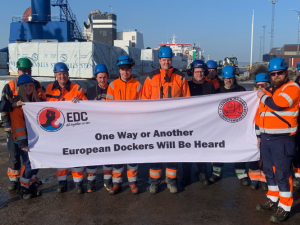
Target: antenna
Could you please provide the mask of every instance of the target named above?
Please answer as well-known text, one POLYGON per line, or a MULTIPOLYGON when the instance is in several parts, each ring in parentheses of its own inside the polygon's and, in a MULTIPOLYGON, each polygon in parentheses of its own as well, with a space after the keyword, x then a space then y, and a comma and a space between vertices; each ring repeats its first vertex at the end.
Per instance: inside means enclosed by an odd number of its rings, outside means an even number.
POLYGON ((260 36, 260 45, 259 58, 259 62, 262 62, 262 38, 264 37, 260 36))
POLYGON ((113 7, 112 6, 108 6, 111 8, 111 14, 113 14, 113 7))
POLYGON ((261 26, 263 27, 263 42, 262 53, 264 56, 265 52, 265 31, 266 25, 261 26))
POLYGON ((272 0, 268 1, 272 4, 272 16, 271 31, 271 36, 270 47, 270 51, 272 50, 274 42, 274 30, 275 14, 275 3, 279 1, 277 0, 272 0))

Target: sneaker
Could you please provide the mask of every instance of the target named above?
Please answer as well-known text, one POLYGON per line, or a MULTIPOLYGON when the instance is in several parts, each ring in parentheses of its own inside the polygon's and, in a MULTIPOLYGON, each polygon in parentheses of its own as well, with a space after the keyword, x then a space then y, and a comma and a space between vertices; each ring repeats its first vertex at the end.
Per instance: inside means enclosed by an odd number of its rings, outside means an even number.
POLYGON ((87 193, 91 193, 95 191, 95 181, 88 181, 87 188, 87 193))
POLYGON ((274 202, 268 198, 266 202, 262 204, 256 206, 256 210, 259 211, 269 211, 274 210, 274 212, 277 208, 277 204, 278 203, 274 202))
POLYGON ((177 187, 176 185, 168 184, 167 183, 167 188, 171 191, 169 192, 173 194, 178 192, 177 187))
POLYGON ((243 178, 240 180, 241 185, 244 186, 249 186, 249 181, 247 177, 243 178))
POLYGON ((256 190, 258 187, 258 182, 251 182, 250 187, 251 190, 256 190))
POLYGON ((220 180, 220 177, 214 174, 212 174, 212 175, 209 179, 210 182, 214 183, 220 180))
POLYGON ((84 191, 82 183, 81 184, 75 185, 77 190, 77 193, 80 194, 84 193, 84 191))
POLYGON ((58 194, 59 193, 63 193, 63 192, 67 191, 67 181, 61 181, 60 180, 59 185, 57 189, 58 194))
POLYGON ((209 185, 209 181, 207 180, 206 175, 205 173, 200 173, 199 176, 200 183, 206 186, 209 185))
POLYGON ((293 182, 293 186, 296 187, 300 187, 300 178, 294 178, 293 182))
POLYGON ((266 182, 261 182, 260 185, 261 185, 261 189, 264 191, 268 191, 268 186, 266 182))
POLYGON ((158 193, 158 184, 151 184, 150 187, 149 192, 152 194, 158 193))
POLYGON ((270 217, 270 221, 276 223, 281 223, 285 221, 289 217, 290 213, 286 211, 281 207, 279 206, 275 214, 270 217))
POLYGON ((113 187, 109 190, 109 194, 112 195, 118 194, 121 189, 121 185, 113 185, 113 187))
POLYGON ((139 192, 139 190, 136 184, 131 184, 129 185, 131 190, 132 194, 138 194, 139 192))
POLYGON ((106 182, 108 183, 104 183, 104 186, 108 192, 113 186, 111 182, 106 182))
POLYGON ((18 186, 18 182, 12 181, 11 181, 8 186, 8 190, 11 191, 17 190, 18 186))

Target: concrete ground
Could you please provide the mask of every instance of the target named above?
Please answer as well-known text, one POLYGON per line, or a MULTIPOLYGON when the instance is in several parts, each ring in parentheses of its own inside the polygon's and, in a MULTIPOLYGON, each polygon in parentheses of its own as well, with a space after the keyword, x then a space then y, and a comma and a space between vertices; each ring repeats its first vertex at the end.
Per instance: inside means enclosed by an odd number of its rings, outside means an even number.
MULTIPOLYGON (((0 135, 0 224, 28 224, 32 225, 37 224, 54 224, 58 225, 63 224, 85 225, 96 224, 172 224, 220 224, 224 225, 235 224, 249 225, 256 224, 270 224, 269 219, 273 212, 260 213, 255 211, 256 204, 266 201, 265 192, 261 190, 251 190, 247 187, 241 186, 234 173, 233 164, 228 164, 224 167, 222 179, 216 183, 205 187, 200 184, 196 175, 196 166, 193 167, 192 176, 193 183, 185 188, 179 186, 179 194, 171 194, 167 188, 164 182, 160 185, 160 194, 149 194, 148 173, 149 164, 139 164, 138 185, 141 193, 137 195, 132 195, 125 177, 122 192, 111 197, 103 186, 103 179, 102 168, 98 169, 96 192, 77 195, 69 172, 68 178, 69 188, 68 192, 61 194, 56 193, 57 183, 55 169, 41 169, 38 176, 44 183, 40 188, 44 195, 30 200, 23 200, 16 193, 7 191, 8 179, 6 175, 8 156, 5 133, 1 127, 0 135)), ((291 218, 283 224, 295 225, 300 223, 300 190, 294 190, 295 201, 291 213, 291 218)), ((179 174, 180 181, 182 174, 180 165, 179 174)), ((211 167, 207 174, 211 173, 211 167)))

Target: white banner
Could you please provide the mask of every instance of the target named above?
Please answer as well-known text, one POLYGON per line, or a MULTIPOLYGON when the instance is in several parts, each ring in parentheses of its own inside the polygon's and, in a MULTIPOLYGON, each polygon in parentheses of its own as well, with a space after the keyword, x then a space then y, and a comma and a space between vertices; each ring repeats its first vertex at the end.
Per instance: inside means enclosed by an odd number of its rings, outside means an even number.
POLYGON ((25 114, 30 149, 29 156, 33 168, 66 168, 93 165, 163 162, 239 162, 256 161, 260 158, 255 131, 254 120, 259 101, 255 91, 249 92, 230 93, 196 97, 142 101, 82 101, 76 104, 71 102, 55 102, 27 103, 23 107, 25 114))

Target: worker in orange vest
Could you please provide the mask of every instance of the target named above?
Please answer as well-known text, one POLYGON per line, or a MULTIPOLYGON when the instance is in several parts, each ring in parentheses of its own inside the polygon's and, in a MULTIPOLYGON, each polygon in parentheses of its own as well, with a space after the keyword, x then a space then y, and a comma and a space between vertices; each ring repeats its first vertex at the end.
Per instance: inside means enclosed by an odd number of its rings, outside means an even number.
MULTIPOLYGON (((132 77, 132 68, 135 64, 134 60, 127 55, 123 55, 118 58, 117 64, 119 68, 120 77, 112 82, 110 84, 107 91, 106 99, 107 101, 118 100, 141 100, 142 92, 142 86, 140 82, 136 80, 132 77)), ((123 179, 123 175, 124 165, 113 165, 112 170, 112 179, 113 187, 109 190, 109 194, 113 195, 120 192, 123 179)), ((127 164, 127 175, 130 187, 133 194, 138 194, 139 190, 137 186, 137 180, 138 164, 127 164)), ((108 169, 112 166, 106 166, 104 173, 104 176, 109 174, 108 169)))
MULTIPOLYGON (((160 48, 159 53, 159 58, 160 68, 151 72, 145 81, 144 85, 142 98, 143 100, 154 99, 172 98, 183 97, 191 97, 190 92, 188 84, 184 74, 177 69, 172 67, 172 59, 173 55, 172 50, 170 47, 165 46, 160 48)), ((150 176, 149 180, 150 186, 150 193, 157 193, 162 173, 162 163, 154 163, 150 165, 150 176)), ((167 186, 171 193, 177 193, 177 173, 178 163, 166 163, 166 178, 167 186)))
POLYGON ((269 63, 269 69, 272 85, 267 88, 258 90, 257 95, 260 100, 259 117, 259 124, 257 124, 260 129, 261 134, 260 147, 263 164, 263 169, 268 185, 267 200, 264 204, 257 205, 256 210, 261 211, 276 210, 276 213, 272 215, 270 219, 272 222, 279 223, 284 221, 289 217, 291 208, 293 203, 293 195, 292 174, 291 170, 292 166, 292 160, 296 153, 296 146, 295 137, 298 127, 297 118, 299 110, 299 103, 300 91, 299 87, 296 83, 289 80, 288 75, 288 68, 283 58, 278 57, 272 59, 269 63))
POLYGON ((28 154, 29 149, 28 146, 28 139, 26 126, 25 119, 22 107, 24 104, 24 102, 38 102, 42 100, 38 95, 34 85, 34 80, 28 74, 24 74, 19 76, 18 80, 17 85, 19 89, 17 96, 13 100, 13 104, 17 107, 14 107, 10 114, 11 120, 11 125, 13 138, 15 143, 18 147, 18 154, 22 156, 23 164, 22 170, 20 176, 20 186, 17 191, 22 198, 26 200, 36 196, 40 196, 41 192, 37 190, 39 184, 38 184, 36 176, 38 172, 38 169, 31 169, 31 165, 30 160, 28 154))
MULTIPOLYGON (((4 129, 7 133, 7 146, 9 153, 8 169, 7 174, 10 180, 8 188, 10 192, 17 189, 18 184, 20 176, 21 162, 21 155, 17 153, 21 152, 18 147, 14 142, 13 137, 11 130, 11 122, 10 113, 17 104, 11 100, 18 95, 19 88, 17 84, 19 76, 23 74, 27 74, 31 76, 33 63, 27 58, 20 58, 17 62, 17 76, 6 84, 3 89, 2 94, 0 105, 1 117, 4 127, 4 129)), ((44 92, 45 90, 41 83, 33 79, 34 85, 37 93, 39 97, 45 99, 44 92)), ((41 184, 41 181, 38 182, 41 184)))
MULTIPOLYGON (((69 69, 65 63, 59 62, 54 65, 54 73, 56 80, 52 83, 47 86, 46 93, 46 97, 47 101, 71 101, 75 103, 81 100, 87 100, 84 89, 79 85, 74 83, 69 80, 69 69)), ((67 190, 67 177, 68 169, 64 168, 58 168, 57 171, 57 176, 59 184, 57 191, 59 194, 67 190)), ((81 194, 84 192, 82 184, 83 180, 83 174, 84 168, 80 167, 78 168, 72 168, 73 179, 77 189, 77 193, 81 194)))

